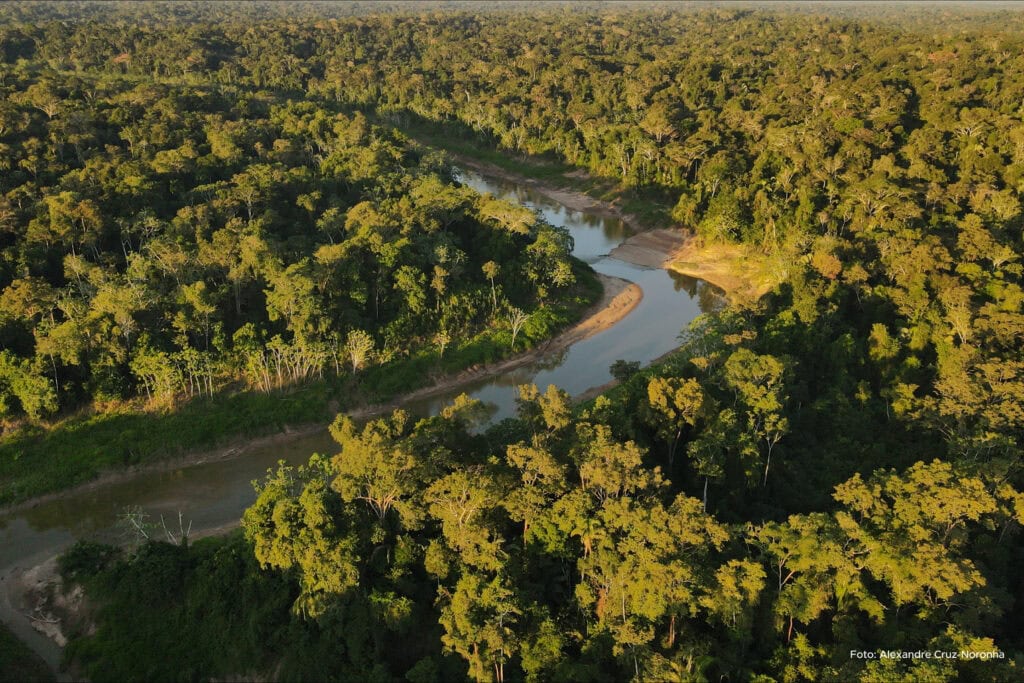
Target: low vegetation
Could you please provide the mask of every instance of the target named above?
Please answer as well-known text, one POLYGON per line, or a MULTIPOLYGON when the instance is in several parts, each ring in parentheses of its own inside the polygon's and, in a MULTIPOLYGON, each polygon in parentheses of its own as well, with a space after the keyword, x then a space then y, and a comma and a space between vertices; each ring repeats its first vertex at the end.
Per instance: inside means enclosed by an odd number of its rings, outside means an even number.
POLYGON ((458 185, 446 157, 413 144, 398 132, 372 125, 361 115, 263 90, 240 97, 238 87, 139 79, 129 74, 82 74, 56 70, 30 59, 7 80, 2 133, 10 167, 0 180, 0 429, 0 504, 85 481, 101 470, 213 445, 238 435, 271 431, 283 425, 327 420, 330 400, 351 408, 357 398, 372 401, 427 383, 432 375, 501 358, 536 343, 577 317, 598 294, 594 277, 570 259, 571 240, 563 229, 547 225, 531 212, 458 185), (513 339, 508 311, 522 311, 526 325, 513 339))
POLYGON ((56 680, 48 666, 10 632, 5 625, 0 624, 0 680, 24 683, 48 683, 56 680))
POLYGON ((751 306, 786 280, 790 266, 778 255, 766 255, 745 245, 716 242, 707 243, 701 238, 691 239, 666 267, 673 271, 714 284, 726 292, 732 303, 751 306))
POLYGON ((144 546, 101 568, 89 590, 102 606, 97 634, 79 638, 71 651, 91 671, 134 677, 248 676, 399 680, 1013 680, 1021 678, 1024 524, 1024 117, 1024 14, 1009 6, 932 7, 603 7, 359 13, 347 6, 158 6, 139 20, 118 6, 84 6, 74 21, 56 4, 0 7, 0 143, 8 166, 0 177, 0 385, 8 428, 21 429, 51 413, 124 400, 168 401, 242 387, 265 395, 313 379, 356 383, 398 360, 419 376, 418 353, 437 353, 437 364, 481 333, 524 344, 523 314, 540 322, 579 285, 564 234, 523 210, 453 185, 449 162, 409 143, 392 125, 512 156, 520 171, 655 198, 728 271, 756 261, 757 303, 700 317, 684 332, 681 352, 654 370, 616 365, 623 384, 577 411, 557 389, 522 388, 519 417, 476 434, 479 406, 466 399, 421 423, 397 413, 360 426, 341 416, 333 425, 339 452, 268 474, 243 521, 244 536, 189 546, 144 546), (120 577, 173 617, 168 629, 105 576, 120 577), (956 652, 957 658, 858 658, 850 652, 956 652), (186 626, 200 635, 178 670, 172 641, 186 626), (238 639, 237 651, 214 652, 222 633, 238 639), (132 624, 152 642, 131 642, 132 624), (238 585, 254 602, 239 605, 238 585))

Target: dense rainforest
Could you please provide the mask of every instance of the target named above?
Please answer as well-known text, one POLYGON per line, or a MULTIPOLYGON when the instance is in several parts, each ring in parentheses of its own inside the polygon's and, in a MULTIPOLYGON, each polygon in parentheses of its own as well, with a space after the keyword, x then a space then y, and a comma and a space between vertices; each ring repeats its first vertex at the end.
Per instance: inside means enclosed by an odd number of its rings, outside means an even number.
POLYGON ((416 422, 400 411, 362 426, 342 414, 331 425, 338 451, 268 473, 238 532, 224 538, 112 548, 83 542, 62 559, 62 571, 93 596, 97 628, 74 639, 67 653, 93 680, 178 680, 238 675, 301 680, 730 680, 1009 681, 1022 677, 1024 564, 1024 292, 1021 288, 1024 169, 1024 25, 1020 12, 916 8, 871 12, 655 6, 368 13, 317 5, 294 11, 155 7, 148 20, 91 5, 75 19, 50 6, 0 8, 4 230, 1 268, 4 348, 0 382, 9 411, 42 412, 116 391, 160 393, 159 371, 175 368, 179 394, 207 375, 190 373, 189 358, 233 358, 234 378, 260 388, 259 362, 277 349, 323 348, 329 366, 362 330, 380 351, 407 337, 434 344, 445 329, 468 335, 499 309, 490 290, 497 280, 511 308, 545 310, 576 278, 557 228, 456 186, 444 159, 404 143, 400 130, 437 126, 482 148, 547 158, 608 178, 659 207, 706 244, 739 243, 777 264, 781 284, 765 298, 701 317, 682 334, 679 352, 651 369, 620 368, 621 386, 580 407, 556 388, 520 387, 519 416, 480 431, 480 404, 460 399, 438 416, 416 422))
MULTIPOLYGON (((545 338, 593 298, 596 283, 586 268, 570 259, 570 237, 525 209, 462 187, 444 156, 415 146, 403 134, 282 90, 51 68, 43 58, 26 59, 10 54, 19 32, 4 34, 4 98, 0 108, 0 347, 0 419, 8 439, 0 481, 7 480, 1 501, 49 490, 38 474, 67 485, 91 470, 53 463, 55 454, 38 449, 21 458, 22 445, 37 438, 42 423, 84 408, 101 413, 133 404, 167 409, 197 397, 217 398, 242 388, 267 394, 329 377, 348 392, 361 371, 376 366, 367 398, 380 397, 383 385, 410 388, 434 372, 486 362, 545 338)), ((125 439, 119 446, 99 444, 114 465, 132 462, 138 446, 125 439)))

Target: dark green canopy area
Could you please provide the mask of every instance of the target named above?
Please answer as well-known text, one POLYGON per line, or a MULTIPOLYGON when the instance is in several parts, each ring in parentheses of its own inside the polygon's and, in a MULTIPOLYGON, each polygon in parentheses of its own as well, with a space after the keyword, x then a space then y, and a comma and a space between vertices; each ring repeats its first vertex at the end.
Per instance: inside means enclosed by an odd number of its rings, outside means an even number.
MULTIPOLYGON (((237 536, 181 545, 146 544, 118 555, 89 545, 73 550, 64 569, 97 600, 97 631, 79 634, 68 651, 94 680, 255 677, 309 680, 927 680, 1006 681, 1022 677, 1024 457, 1024 16, 1015 4, 561 5, 136 4, 11 4, 0 9, 0 414, 4 422, 0 482, 60 459, 61 452, 23 456, 25 434, 58 433, 74 411, 179 407, 204 395, 265 394, 323 380, 345 388, 372 368, 426 354, 418 375, 438 371, 446 357, 491 359, 516 349, 513 317, 586 304, 586 269, 571 260, 565 234, 536 216, 458 185, 447 157, 409 140, 416 137, 483 156, 501 153, 523 168, 563 169, 582 186, 690 233, 698 246, 740 249, 778 284, 767 296, 700 317, 682 336, 679 352, 651 369, 616 364, 617 388, 580 407, 556 388, 520 387, 519 417, 475 434, 472 400, 418 423, 400 412, 363 425, 341 415, 332 426, 338 449, 268 475, 237 536), (931 657, 882 657, 880 653, 927 652, 931 657)), ((562 315, 518 344, 533 345, 572 315, 562 315)))

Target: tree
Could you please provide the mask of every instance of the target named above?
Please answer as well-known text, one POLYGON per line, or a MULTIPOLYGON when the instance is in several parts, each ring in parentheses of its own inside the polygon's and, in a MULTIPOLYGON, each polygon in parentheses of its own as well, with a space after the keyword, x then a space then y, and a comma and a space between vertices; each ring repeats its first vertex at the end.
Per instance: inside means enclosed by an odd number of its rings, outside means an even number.
POLYGON ((55 412, 58 406, 56 394, 53 383, 38 370, 32 362, 19 359, 9 351, 4 350, 0 352, 0 415, 6 416, 14 411, 15 406, 19 406, 24 413, 34 420, 55 412), (12 404, 11 399, 16 399, 18 404, 12 404))
POLYGON ((443 358, 445 350, 452 340, 448 330, 442 329, 435 334, 434 339, 439 349, 439 356, 443 358))
MULTIPOLYGON (((189 317, 199 318, 202 322, 204 348, 209 348, 210 334, 210 318, 217 310, 216 300, 213 295, 208 289, 205 281, 200 281, 184 285, 181 290, 181 295, 186 305, 191 309, 189 317)), ((180 312, 178 320, 180 320, 179 328, 184 332, 191 331, 191 320, 184 317, 184 312, 180 312)))
POLYGON ((404 528, 416 528, 422 515, 417 498, 422 485, 423 467, 405 439, 407 415, 397 410, 388 421, 383 419, 368 423, 360 432, 351 418, 339 414, 330 427, 331 434, 341 447, 341 451, 332 459, 332 466, 337 475, 330 484, 348 504, 360 500, 372 511, 379 524, 383 524, 392 510, 396 511, 404 528))
POLYGON ((643 451, 633 442, 620 443, 614 438, 610 428, 604 425, 593 425, 584 423, 577 426, 577 437, 582 447, 573 455, 578 468, 580 488, 600 502, 610 498, 629 497, 653 493, 662 490, 665 484, 659 468, 649 469, 642 465, 643 451))
POLYGON ((441 590, 442 605, 440 621, 445 630, 442 640, 446 647, 460 654, 469 664, 469 675, 474 680, 503 682, 505 678, 505 666, 518 651, 519 639, 516 628, 523 611, 506 579, 499 575, 490 580, 471 572, 461 576, 451 594, 441 590))
POLYGON ((888 620, 911 619, 921 622, 954 619, 978 597, 974 591, 986 583, 975 562, 965 556, 973 526, 984 524, 984 518, 998 514, 999 506, 980 479, 957 471, 947 463, 936 461, 929 464, 918 462, 902 475, 889 471, 878 471, 866 482, 858 475, 836 487, 834 497, 843 507, 833 514, 819 513, 792 516, 785 522, 771 522, 754 529, 752 536, 777 584, 776 613, 785 620, 786 640, 791 641, 797 624, 809 625, 825 613, 844 614, 859 611, 879 626, 888 620))
POLYGON ((613 378, 619 382, 624 382, 639 371, 641 365, 639 361, 627 361, 619 359, 610 366, 609 370, 613 378))
POLYGON ((676 137, 677 133, 672 120, 672 113, 668 105, 662 102, 659 102, 647 109, 644 116, 639 125, 646 132, 653 136, 659 145, 665 140, 676 137))
POLYGON ((441 531, 446 544, 456 553, 462 564, 479 570, 496 572, 502 568, 505 556, 502 546, 502 539, 491 522, 491 514, 498 506, 501 499, 500 488, 496 481, 478 466, 466 469, 459 469, 435 480, 426 490, 423 497, 431 516, 441 523, 441 531))
POLYGON ((257 486, 257 500, 243 515, 242 524, 246 537, 253 545, 256 558, 262 566, 286 570, 294 568, 299 575, 300 593, 294 604, 294 611, 312 617, 320 616, 330 609, 339 596, 359 584, 359 560, 357 539, 337 505, 336 496, 329 487, 332 472, 327 459, 315 455, 309 463, 296 469, 281 463, 276 471, 269 472, 266 480, 257 486))
POLYGON ((702 500, 706 511, 708 500, 708 486, 711 478, 721 478, 724 473, 724 467, 730 450, 734 449, 742 459, 750 449, 754 450, 756 455, 756 446, 748 447, 748 442, 736 433, 736 414, 730 409, 724 409, 719 412, 694 440, 687 445, 687 455, 693 462, 697 474, 704 477, 704 483, 702 500))
POLYGON ((530 233, 537 221, 537 215, 530 209, 504 200, 485 195, 478 204, 478 210, 481 218, 501 229, 514 234, 526 235, 530 233))
POLYGON ((488 261, 481 266, 483 272, 490 282, 492 299, 492 314, 497 311, 497 299, 494 281, 500 272, 500 267, 495 261, 488 261))
POLYGON ((654 420, 660 433, 664 435, 669 445, 668 463, 670 472, 673 468, 675 454, 683 429, 688 426, 694 427, 705 410, 706 399, 702 388, 696 380, 656 377, 648 383, 648 404, 655 414, 654 420))
POLYGON ((510 348, 514 349, 516 338, 529 317, 524 311, 516 307, 509 306, 506 312, 506 319, 512 332, 512 336, 510 344, 510 348))
POLYGON ((726 383, 746 405, 749 425, 753 433, 766 444, 766 452, 763 482, 766 486, 773 448, 789 429, 789 420, 783 414, 786 397, 783 391, 783 376, 786 368, 781 361, 769 355, 758 355, 747 349, 739 349, 728 358, 723 368, 726 383))
POLYGON ((731 560, 716 569, 713 586, 699 600, 700 604, 733 633, 741 637, 749 637, 755 609, 766 585, 766 574, 761 564, 748 560, 731 560))
MULTIPOLYGON (((537 530, 532 527, 536 521, 547 517, 554 501, 566 491, 567 469, 553 454, 544 448, 520 444, 508 445, 505 456, 507 461, 519 474, 521 481, 509 494, 503 504, 512 520, 523 523, 523 538, 528 541, 533 537, 543 537, 550 534, 549 530, 537 530)), ((553 520, 547 519, 546 524, 552 524, 553 520)))
POLYGON ((176 394, 181 388, 181 374, 179 369, 172 361, 170 356, 166 352, 154 349, 149 345, 147 340, 137 346, 131 361, 131 371, 142 382, 148 399, 157 401, 165 405, 169 405, 173 403, 176 394))
POLYGON ((916 603, 926 612, 947 608, 954 596, 984 583, 984 579, 971 561, 958 557, 964 550, 969 538, 969 525, 997 512, 998 504, 980 479, 955 470, 952 465, 937 460, 930 463, 917 463, 901 476, 893 472, 876 472, 868 483, 858 475, 836 487, 834 498, 845 507, 834 515, 842 532, 854 543, 867 551, 864 567, 878 580, 885 582, 896 606, 916 603))
POLYGON ((597 512, 592 550, 577 561, 582 580, 576 587, 576 595, 581 605, 592 611, 599 627, 610 631, 614 638, 614 653, 630 658, 634 674, 640 675, 642 659, 648 655, 657 630, 663 629, 668 647, 675 644, 678 617, 691 614, 705 583, 702 558, 713 547, 721 547, 728 537, 728 532, 700 511, 700 501, 680 496, 667 508, 656 501, 635 502, 631 497, 606 499, 597 512))
POLYGON ((364 331, 356 329, 349 332, 346 340, 345 351, 349 358, 352 366, 352 372, 355 373, 366 363, 374 349, 374 342, 372 337, 364 331))

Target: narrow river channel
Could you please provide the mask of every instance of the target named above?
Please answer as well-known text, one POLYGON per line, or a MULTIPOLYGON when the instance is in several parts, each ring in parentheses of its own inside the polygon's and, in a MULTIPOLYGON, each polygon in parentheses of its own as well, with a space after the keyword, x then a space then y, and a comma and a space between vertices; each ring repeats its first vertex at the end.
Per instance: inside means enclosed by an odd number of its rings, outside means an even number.
MULTIPOLYGON (((607 256, 629 233, 621 220, 568 209, 522 185, 465 171, 461 180, 477 190, 516 201, 542 213, 550 223, 567 227, 575 242, 574 254, 599 272, 634 282, 643 290, 643 301, 618 324, 537 362, 404 406, 415 415, 434 414, 457 394, 466 393, 492 406, 492 421, 514 415, 516 384, 534 383, 543 388, 552 383, 575 395, 610 381, 609 366, 618 359, 647 363, 677 346, 679 332, 705 307, 719 301, 710 285, 660 269, 643 268, 607 256)), ((80 538, 114 541, 118 539, 117 519, 127 507, 139 507, 157 522, 162 514, 170 523, 181 510, 195 533, 233 524, 255 497, 252 481, 259 478, 280 459, 295 464, 305 462, 312 452, 334 453, 334 444, 326 432, 248 450, 238 457, 199 464, 141 472, 130 478, 79 491, 16 512, 0 513, 0 578, 15 569, 31 567, 53 556, 80 538)), ((0 618, 54 666, 60 653, 52 642, 30 629, 27 619, 15 619, 5 586, 0 585, 0 618)))

